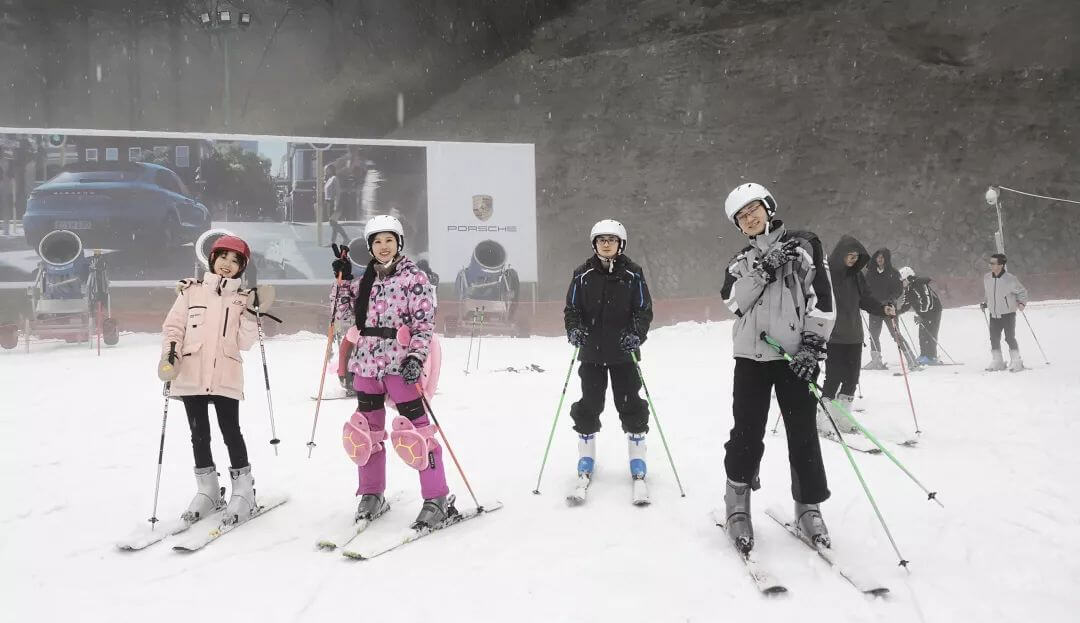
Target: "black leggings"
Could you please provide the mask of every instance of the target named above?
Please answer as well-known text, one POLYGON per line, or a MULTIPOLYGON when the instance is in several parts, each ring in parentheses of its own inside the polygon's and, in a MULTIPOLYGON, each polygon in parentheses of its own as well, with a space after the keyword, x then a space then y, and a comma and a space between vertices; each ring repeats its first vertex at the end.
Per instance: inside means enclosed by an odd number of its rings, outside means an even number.
POLYGON ((1002 331, 1004 331, 1005 337, 1005 341, 1011 350, 1018 350, 1018 345, 1015 338, 1015 332, 1016 316, 1015 312, 1002 314, 999 318, 990 317, 989 322, 991 346, 993 351, 1000 350, 1000 342, 1002 331))
POLYGON ((239 427, 239 400, 215 395, 200 395, 198 396, 185 396, 181 398, 185 406, 190 429, 196 469, 214 466, 211 449, 211 432, 208 414, 208 405, 213 402, 220 430, 230 456, 231 468, 238 469, 248 466, 248 459, 246 446, 239 427))
POLYGON ((862 351, 862 344, 847 344, 827 343, 826 377, 822 390, 823 396, 829 399, 836 398, 838 388, 841 394, 853 396, 859 382, 862 351))

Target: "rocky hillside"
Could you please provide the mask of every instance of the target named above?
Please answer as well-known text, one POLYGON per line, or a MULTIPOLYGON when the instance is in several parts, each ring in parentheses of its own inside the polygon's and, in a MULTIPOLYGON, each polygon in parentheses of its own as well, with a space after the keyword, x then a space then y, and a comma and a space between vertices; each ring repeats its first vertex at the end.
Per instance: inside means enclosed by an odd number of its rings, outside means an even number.
MULTIPOLYGON (((982 197, 989 183, 1067 198, 1080 194, 1080 169, 1075 163, 1080 102, 1080 42, 1071 30, 1080 20, 1080 5, 1072 0, 956 2, 741 0, 591 0, 538 28, 528 49, 472 79, 391 136, 400 138, 535 142, 542 249, 547 249, 541 274, 543 298, 561 297, 569 271, 588 254, 587 229, 604 216, 622 219, 631 231, 628 254, 645 266, 656 295, 687 296, 717 292, 723 277, 717 266, 743 245, 743 236, 723 219, 722 202, 731 186, 756 180, 772 188, 788 223, 817 230, 829 248, 842 233, 856 234, 868 247, 891 246, 897 261, 934 276, 963 278, 983 273, 998 222, 982 197)), ((1079 259, 1080 207, 1003 194, 1007 250, 1016 269, 1029 274, 1074 270, 1079 259)))

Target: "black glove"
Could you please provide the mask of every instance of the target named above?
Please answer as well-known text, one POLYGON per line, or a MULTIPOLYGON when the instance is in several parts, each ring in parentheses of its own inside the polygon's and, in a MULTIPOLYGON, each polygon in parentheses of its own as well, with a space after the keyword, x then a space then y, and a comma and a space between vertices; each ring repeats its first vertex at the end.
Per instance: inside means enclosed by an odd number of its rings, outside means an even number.
POLYGON ((621 334, 619 341, 620 348, 625 352, 632 352, 637 350, 641 344, 641 338, 636 334, 630 331, 626 331, 621 334))
POLYGON ((914 323, 918 326, 923 326, 924 322, 924 321, 920 316, 916 315, 914 319, 914 323))
POLYGON ((979 304, 980 309, 985 310, 989 307, 985 301, 979 304))
POLYGON ((799 258, 798 252, 799 240, 793 238, 787 241, 778 247, 772 249, 762 257, 759 263, 759 267, 770 282, 775 280, 775 272, 788 263, 799 258))
POLYGON ((789 367, 796 376, 805 382, 815 382, 818 369, 818 362, 820 358, 826 351, 826 339, 813 332, 803 332, 799 349, 789 363, 789 367))
POLYGON ((589 333, 584 329, 577 327, 573 327, 567 331, 567 337, 570 344, 580 348, 585 345, 589 333))
POLYGON ((411 355, 406 357, 401 367, 401 375, 403 380, 410 385, 416 384, 419 380, 423 371, 423 363, 417 358, 411 355))
POLYGON ((340 276, 343 281, 350 281, 353 279, 352 270, 352 263, 349 257, 349 248, 345 245, 339 246, 332 243, 332 249, 335 259, 332 264, 332 268, 335 276, 340 276))

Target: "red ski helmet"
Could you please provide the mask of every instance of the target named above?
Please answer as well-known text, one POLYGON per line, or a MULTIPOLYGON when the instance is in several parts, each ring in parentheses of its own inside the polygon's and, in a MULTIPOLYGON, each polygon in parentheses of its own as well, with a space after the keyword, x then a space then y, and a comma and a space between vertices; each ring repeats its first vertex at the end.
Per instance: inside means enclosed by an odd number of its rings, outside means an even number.
POLYGON ((243 272, 250 258, 250 250, 246 242, 235 236, 225 235, 220 237, 214 242, 209 255, 209 266, 212 273, 215 260, 222 254, 227 251, 234 251, 242 260, 240 273, 243 272))

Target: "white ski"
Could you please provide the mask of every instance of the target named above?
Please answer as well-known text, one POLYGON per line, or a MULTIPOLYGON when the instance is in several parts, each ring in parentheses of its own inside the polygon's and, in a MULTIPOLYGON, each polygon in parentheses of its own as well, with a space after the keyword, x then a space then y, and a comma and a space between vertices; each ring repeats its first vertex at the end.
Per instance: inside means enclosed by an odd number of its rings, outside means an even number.
POLYGON ((572 506, 580 505, 585 503, 588 489, 591 483, 591 476, 586 474, 579 474, 575 487, 567 497, 567 503, 572 506))
POLYGON ((724 513, 717 509, 711 512, 715 525, 725 530, 724 539, 729 542, 736 553, 744 563, 751 578, 755 585, 761 593, 768 596, 786 593, 788 589, 776 580, 769 571, 748 553, 740 552, 734 542, 726 534, 724 513))
POLYGON ((136 531, 116 543, 118 549, 125 551, 137 551, 159 542, 167 537, 176 535, 184 532, 195 526, 206 526, 215 525, 220 519, 220 510, 195 522, 191 522, 181 519, 158 521, 153 528, 143 528, 136 531))
POLYGON ((429 535, 465 521, 499 510, 502 506, 502 502, 495 502, 489 505, 485 505, 450 515, 445 521, 433 528, 409 529, 396 536, 376 544, 364 545, 351 549, 343 549, 342 553, 345 557, 356 560, 367 560, 391 551, 406 544, 411 543, 429 535))
POLYGON ((210 543, 239 527, 247 524, 259 516, 289 501, 287 496, 282 495, 278 496, 266 496, 257 502, 258 506, 257 510, 247 521, 237 524, 224 525, 220 523, 209 531, 193 535, 186 540, 173 546, 173 551, 190 552, 198 551, 210 543))
POLYGON ((778 509, 769 508, 765 511, 768 516, 781 525, 792 535, 814 551, 854 587, 864 593, 876 596, 886 595, 890 590, 882 584, 856 571, 849 565, 843 563, 836 551, 830 548, 818 546, 812 542, 789 521, 782 518, 782 513, 778 509))
POLYGON ((374 518, 356 521, 352 521, 349 526, 337 528, 331 532, 330 536, 325 536, 319 539, 316 544, 318 548, 324 551, 332 551, 340 547, 344 547, 368 528, 376 520, 390 510, 391 502, 396 503, 400 496, 395 496, 392 498, 387 498, 385 509, 374 518))

